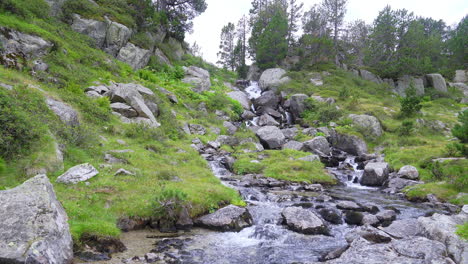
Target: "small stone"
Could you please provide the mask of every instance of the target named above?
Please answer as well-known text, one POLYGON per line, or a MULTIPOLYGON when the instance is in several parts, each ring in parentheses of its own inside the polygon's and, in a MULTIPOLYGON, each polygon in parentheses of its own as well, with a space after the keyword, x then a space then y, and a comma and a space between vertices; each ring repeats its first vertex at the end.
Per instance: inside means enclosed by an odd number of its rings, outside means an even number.
POLYGON ((135 175, 135 173, 129 171, 122 168, 120 168, 114 175, 114 176, 123 175, 135 175))

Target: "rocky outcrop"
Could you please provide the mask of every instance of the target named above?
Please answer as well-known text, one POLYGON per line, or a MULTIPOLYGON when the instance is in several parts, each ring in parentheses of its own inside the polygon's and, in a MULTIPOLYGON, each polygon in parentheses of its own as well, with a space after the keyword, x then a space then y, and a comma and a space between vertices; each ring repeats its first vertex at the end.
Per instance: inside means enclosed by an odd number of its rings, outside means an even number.
POLYGON ((73 126, 72 127, 81 125, 80 124, 78 114, 71 106, 60 101, 56 100, 52 98, 46 98, 46 103, 50 110, 56 114, 60 119, 63 122, 69 126, 73 126))
POLYGON ((108 25, 106 22, 83 18, 76 14, 73 16, 73 20, 71 26, 72 29, 77 32, 88 36, 94 40, 97 47, 100 48, 104 47, 108 25))
POLYGON ((227 95, 232 99, 240 103, 244 109, 248 111, 251 110, 251 103, 246 93, 241 91, 232 91, 234 92, 229 92, 227 95))
POLYGON ((18 187, 4 191, 0 191, 0 233, 0 263, 61 263, 65 264, 72 263, 73 257, 73 243, 68 224, 66 213, 56 196, 52 185, 46 175, 40 175, 28 180, 18 187))
POLYGON ((424 96, 425 90, 423 79, 406 75, 399 78, 398 78, 396 87, 395 88, 395 92, 399 95, 403 97, 407 96, 406 95, 406 91, 411 87, 415 88, 416 94, 416 95, 420 96, 424 96))
POLYGON ((313 153, 323 157, 328 156, 330 156, 331 152, 330 146, 326 138, 322 136, 317 136, 319 137, 316 137, 311 140, 304 142, 304 148, 305 150, 313 153))
POLYGON ((434 88, 435 89, 440 92, 446 93, 448 92, 446 82, 444 78, 441 74, 427 74, 426 76, 429 86, 434 88))
POLYGON ((382 136, 383 132, 382 128, 379 121, 376 117, 368 115, 359 115, 351 114, 348 116, 353 122, 353 126, 358 127, 366 136, 370 136, 375 138, 378 137, 382 136))
POLYGON ((87 163, 83 164, 77 165, 69 169, 63 174, 57 178, 56 182, 60 183, 71 184, 77 184, 77 183, 86 181, 97 175, 99 172, 90 164, 87 163))
POLYGON ((49 4, 50 8, 50 15, 53 16, 57 16, 61 14, 62 12, 62 7, 66 0, 45 0, 46 3, 49 4))
POLYGON ((188 67, 184 67, 185 75, 185 77, 181 80, 184 82, 193 85, 193 90, 198 93, 209 90, 211 86, 210 75, 208 71, 204 69, 198 67, 192 66, 188 67))
POLYGON ((131 36, 132 30, 121 24, 110 20, 106 18, 106 23, 107 27, 104 44, 103 49, 104 51, 113 56, 116 57, 120 49, 124 47, 127 43, 131 36))
POLYGON ((359 70, 360 75, 362 79, 374 82, 378 84, 381 84, 383 82, 380 77, 366 70, 361 70, 363 69, 359 70))
POLYGON ((41 57, 47 54, 53 46, 52 42, 43 39, 37 36, 26 34, 4 27, 0 27, 0 41, 1 45, 0 52, 0 64, 5 65, 3 66, 20 69, 25 65, 27 60, 41 57))
POLYGON ((303 94, 295 94, 291 96, 289 100, 289 108, 290 112, 293 116, 294 119, 296 119, 300 118, 302 114, 306 109, 305 101, 309 98, 307 95, 303 94))
POLYGON ((171 37, 166 37, 165 41, 164 43, 170 47, 171 47, 172 54, 167 54, 168 56, 171 55, 171 59, 173 59, 177 61, 180 61, 185 53, 185 52, 182 46, 181 42, 180 42, 175 39, 171 37))
POLYGON ((256 99, 255 98, 254 105, 255 105, 257 109, 264 109, 268 108, 275 109, 277 108, 280 101, 280 98, 272 91, 265 91, 267 92, 262 93, 262 95, 256 99))
POLYGON ((352 135, 344 134, 334 131, 332 131, 329 140, 332 146, 338 149, 340 149, 353 155, 359 156, 367 153, 367 146, 365 142, 360 138, 358 136, 352 135))
POLYGON ((322 234, 327 235, 329 232, 323 221, 314 213, 312 211, 298 207, 288 207, 283 209, 282 213, 284 224, 288 225, 288 228, 294 231, 305 234, 313 235, 322 234))
POLYGON ((153 54, 155 58, 160 65, 172 65, 169 59, 159 48, 155 48, 154 53, 155 54, 153 54))
POLYGON ((389 172, 389 168, 388 163, 382 162, 371 162, 366 165, 364 169, 364 173, 361 179, 361 184, 369 186, 382 186, 384 182, 388 179, 389 172))
POLYGON ((246 227, 251 226, 253 221, 249 211, 245 208, 238 207, 233 205, 228 206, 220 209, 214 213, 203 216, 195 220, 196 225, 210 229, 221 231, 239 231, 246 227))
POLYGON ((121 48, 117 56, 117 59, 128 64, 135 70, 137 70, 145 67, 148 63, 151 55, 151 51, 149 50, 143 49, 138 47, 131 43, 127 43, 123 48, 121 48))
POLYGON ((260 87, 262 91, 269 90, 275 91, 278 87, 289 82, 290 78, 286 76, 286 71, 280 68, 271 68, 273 69, 268 69, 263 72, 260 78, 259 83, 260 87))
POLYGON ((285 138, 283 134, 279 128, 275 126, 266 126, 257 130, 256 133, 257 136, 260 140, 264 147, 268 149, 279 149, 284 144, 285 140, 285 138))

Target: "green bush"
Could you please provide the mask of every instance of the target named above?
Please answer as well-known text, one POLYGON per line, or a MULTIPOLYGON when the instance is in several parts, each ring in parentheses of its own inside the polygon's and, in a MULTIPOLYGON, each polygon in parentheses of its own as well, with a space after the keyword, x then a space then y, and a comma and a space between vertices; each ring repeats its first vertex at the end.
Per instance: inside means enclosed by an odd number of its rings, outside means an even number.
POLYGON ((162 186, 162 190, 158 192, 154 199, 153 204, 153 212, 154 216, 161 220, 165 220, 167 222, 173 222, 177 220, 182 210, 188 206, 187 199, 188 195, 181 190, 169 188, 162 186))
POLYGON ((402 117, 408 117, 412 116, 421 110, 422 106, 421 104, 422 98, 416 95, 416 89, 411 85, 409 89, 406 92, 406 97, 402 98, 400 98, 400 102, 401 106, 400 115, 402 117))
POLYGON ((328 103, 319 102, 312 98, 308 98, 305 102, 305 106, 306 110, 302 115, 305 121, 313 125, 317 125, 321 124, 324 125, 328 125, 329 122, 338 120, 343 114, 341 110, 337 109, 334 105, 326 104, 328 103))
POLYGON ((398 135, 401 136, 408 136, 412 133, 414 129, 414 125, 413 121, 405 120, 407 121, 403 121, 401 126, 398 129, 398 135))
POLYGON ((0 159, 0 175, 2 175, 2 174, 5 170, 6 166, 4 161, 1 157, 0 159))
POLYGON ((44 19, 48 17, 50 6, 43 0, 2 0, 0 3, 0 13, 4 12, 8 12, 22 17, 27 19, 31 19, 36 17, 39 18, 44 18, 44 19))
POLYGON ((461 124, 456 124, 452 130, 452 132, 453 136, 457 137, 462 143, 468 143, 468 110, 464 110, 463 112, 459 113, 458 119, 461 124))

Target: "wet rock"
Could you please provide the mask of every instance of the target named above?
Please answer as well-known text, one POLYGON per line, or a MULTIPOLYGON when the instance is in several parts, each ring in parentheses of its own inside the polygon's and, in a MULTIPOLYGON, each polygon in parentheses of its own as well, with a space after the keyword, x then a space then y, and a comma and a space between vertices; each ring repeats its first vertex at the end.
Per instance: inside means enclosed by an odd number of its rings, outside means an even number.
POLYGON ((74 184, 88 180, 95 176, 99 173, 93 166, 88 163, 83 164, 77 165, 71 168, 66 172, 57 178, 56 182, 61 183, 70 184, 74 184))
POLYGON ((320 258, 320 261, 326 261, 335 259, 340 257, 349 247, 349 245, 345 245, 347 246, 343 246, 328 253, 320 258))
POLYGON ((291 149, 295 150, 300 151, 303 149, 304 145, 303 143, 296 141, 293 140, 288 142, 282 146, 282 149, 291 149))
POLYGON ((117 56, 117 59, 123 62, 128 64, 135 70, 141 69, 145 67, 148 63, 151 55, 151 51, 149 50, 138 47, 133 44, 129 42, 122 48, 120 50, 117 56))
POLYGON ((361 225, 364 216, 361 212, 353 211, 346 211, 345 214, 345 221, 347 224, 354 225, 361 225))
POLYGON ((362 207, 356 203, 351 201, 339 201, 336 206, 338 209, 345 210, 362 211, 364 211, 362 207))
POLYGON ((360 138, 354 135, 352 135, 342 134, 335 131, 334 130, 331 134, 329 139, 332 146, 336 148, 344 151, 353 155, 359 156, 367 153, 367 146, 365 142, 360 138))
POLYGON ((285 138, 281 131, 278 127, 274 126, 267 126, 260 128, 256 133, 256 134, 259 138, 262 144, 268 149, 279 149, 284 144, 285 138))
POLYGON ((343 222, 341 213, 337 210, 330 208, 326 208, 319 210, 319 214, 321 215, 323 219, 331 223, 336 224, 342 224, 343 222))
POLYGON ((257 116, 252 112, 250 111, 244 111, 241 117, 242 117, 243 120, 251 120, 255 117, 257 116))
POLYGON ((60 101, 56 100, 52 98, 46 98, 46 103, 50 110, 56 114, 60 119, 63 122, 69 126, 79 126, 80 124, 79 119, 78 112, 74 110, 71 106, 60 101))
POLYGON ((348 116, 353 122, 353 126, 355 126, 361 129, 361 130, 365 131, 367 137, 368 136, 374 137, 378 137, 382 136, 383 132, 382 128, 379 121, 376 117, 368 115, 359 115, 351 114, 348 116))
POLYGON ((204 69, 198 67, 192 66, 188 67, 184 67, 185 75, 185 76, 182 80, 183 82, 188 83, 193 85, 193 90, 198 93, 209 90, 211 86, 210 75, 208 71, 204 69))
POLYGON ((376 214, 376 216, 381 222, 383 226, 387 226, 391 224, 391 222, 395 220, 396 218, 396 212, 392 210, 385 210, 376 214))
POLYGON ((416 236, 420 236, 424 233, 423 232, 422 228, 417 219, 410 218, 408 219, 397 220, 393 222, 393 223, 386 227, 381 228, 383 231, 387 233, 393 237, 400 239, 403 238, 408 238, 416 236))
POLYGON ((259 82, 260 87, 263 91, 266 90, 275 90, 281 85, 289 82, 291 78, 284 76, 286 75, 286 71, 280 68, 271 68, 273 69, 268 69, 264 71, 261 75, 259 82))
POLYGON ((377 217, 377 216, 370 214, 365 214, 362 220, 362 224, 365 225, 369 225, 375 227, 376 227, 380 224, 380 220, 377 217))
POLYGON ((148 263, 153 263, 161 259, 159 257, 157 254, 153 253, 148 253, 146 254, 145 255, 145 261, 148 263))
POLYGON ((177 229, 182 230, 190 230, 193 226, 194 223, 193 222, 191 217, 190 216, 189 210, 185 207, 180 211, 178 218, 175 225, 177 229))
POLYGON ((389 235, 382 231, 376 228, 369 225, 365 225, 356 228, 351 231, 347 233, 345 237, 348 243, 352 243, 356 238, 357 240, 360 236, 370 242, 377 243, 387 243, 391 241, 392 239, 389 235))
POLYGON ((443 243, 425 238, 426 237, 412 237, 399 240, 393 240, 391 244, 394 250, 399 254, 406 257, 414 259, 423 259, 424 263, 445 264, 450 264, 455 263, 448 257, 445 245, 443 243))
POLYGON ((446 82, 444 78, 441 74, 427 74, 426 77, 430 86, 434 88, 438 91, 441 92, 446 93, 448 92, 446 82))
POLYGON ((383 190, 386 192, 392 193, 396 193, 399 192, 405 188, 405 187, 410 186, 421 184, 423 182, 409 180, 401 178, 393 178, 389 180, 388 185, 388 189, 383 190))
POLYGON ((288 207, 282 210, 282 214, 285 224, 292 230, 301 233, 313 235, 319 234, 328 235, 329 232, 328 229, 320 218, 311 211, 309 210, 298 207, 288 207))
POLYGON ((330 146, 326 138, 322 136, 318 136, 311 140, 304 142, 304 149, 309 152, 311 152, 320 156, 330 156, 331 152, 330 146))
POLYGON ((278 126, 281 124, 274 119, 274 118, 267 114, 263 114, 263 115, 259 117, 258 121, 258 125, 261 126, 278 126))
POLYGON ((83 252, 78 252, 76 255, 79 259, 84 261, 89 262, 106 261, 111 260, 111 256, 110 258, 109 254, 96 252, 88 251, 81 251, 83 252))
POLYGON ((412 180, 418 180, 419 178, 419 174, 418 169, 413 166, 408 165, 404 166, 399 170, 397 175, 398 177, 407 179, 412 180))
POLYGON ((462 211, 459 215, 450 216, 438 214, 437 213, 429 217, 421 217, 417 219, 422 228, 425 235, 430 239, 438 241, 443 243, 447 246, 447 251, 456 263, 468 263, 468 242, 459 237, 456 233, 457 225, 461 225, 467 221, 468 221, 468 214, 462 211))
POLYGON ((384 182, 388 179, 389 172, 389 168, 388 163, 382 162, 371 162, 366 165, 364 169, 364 173, 361 179, 361 184, 369 186, 382 186, 384 182))
POLYGON ((93 249, 98 252, 113 254, 111 253, 121 252, 125 251, 127 249, 123 243, 117 238, 108 236, 99 236, 88 234, 83 234, 81 238, 81 241, 88 247, 93 249))
POLYGON ((0 233, 0 262, 5 263, 71 263, 73 259, 73 241, 69 230, 67 214, 60 203, 57 199, 52 185, 46 175, 39 175, 28 180, 18 187, 3 191, 0 191, 0 233))
POLYGON ((378 207, 376 205, 370 204, 360 204, 361 208, 362 206, 363 211, 370 212, 368 213, 375 214, 380 211, 378 207))
POLYGON ((220 209, 214 213, 207 215, 201 217, 195 220, 196 225, 210 229, 222 231, 239 231, 244 228, 252 225, 252 218, 248 210, 245 208, 238 207, 233 205, 228 206, 220 209))

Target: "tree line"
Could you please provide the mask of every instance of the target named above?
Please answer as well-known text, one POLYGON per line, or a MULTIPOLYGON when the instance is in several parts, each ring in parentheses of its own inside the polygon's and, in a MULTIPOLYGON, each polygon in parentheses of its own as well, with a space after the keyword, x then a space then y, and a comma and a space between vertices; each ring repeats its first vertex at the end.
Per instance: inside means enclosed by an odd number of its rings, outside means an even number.
POLYGON ((455 69, 462 69, 468 66, 467 50, 468 42, 468 16, 464 17, 456 27, 450 27, 444 21, 417 16, 405 9, 392 9, 389 5, 382 9, 371 25, 366 24, 362 19, 345 24, 344 20, 348 0, 325 0, 304 11, 303 3, 293 0, 253 0, 249 14, 241 18, 237 25, 229 23, 222 28, 218 63, 225 68, 238 72, 241 78, 245 77, 247 69, 245 61, 249 57, 262 69, 281 66, 287 58, 293 59, 297 69, 313 67, 323 63, 340 65, 344 63, 356 67, 366 67, 382 77, 395 78, 405 74, 419 75, 438 71, 447 75, 455 69))

